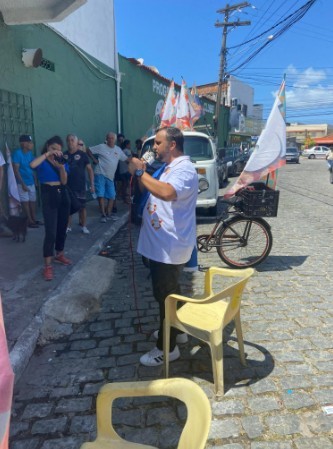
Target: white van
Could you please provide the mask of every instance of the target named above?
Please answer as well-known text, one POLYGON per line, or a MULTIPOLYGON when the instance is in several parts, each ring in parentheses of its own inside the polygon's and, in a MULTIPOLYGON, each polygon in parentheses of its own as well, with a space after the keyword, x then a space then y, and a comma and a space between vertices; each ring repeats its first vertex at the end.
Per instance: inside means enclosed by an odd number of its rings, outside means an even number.
MULTIPOLYGON (((208 209, 210 215, 216 215, 217 211, 217 205, 219 193, 219 187, 217 167, 216 147, 211 137, 201 132, 189 131, 183 131, 184 137, 184 154, 189 156, 195 167, 199 177, 204 177, 208 182, 209 186, 207 190, 200 193, 197 200, 197 207, 208 209)), ((141 155, 153 149, 155 136, 152 136, 144 142, 141 155)))

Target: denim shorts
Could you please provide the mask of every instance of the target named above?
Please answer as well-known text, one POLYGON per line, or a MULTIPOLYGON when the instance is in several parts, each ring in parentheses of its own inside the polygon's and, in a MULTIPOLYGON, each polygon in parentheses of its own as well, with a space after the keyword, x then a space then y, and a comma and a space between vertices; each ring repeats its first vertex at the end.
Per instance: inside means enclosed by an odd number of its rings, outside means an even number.
POLYGON ((21 184, 17 184, 19 196, 21 202, 36 202, 36 190, 34 185, 28 185, 26 186, 28 190, 29 191, 24 191, 21 184))
POLYGON ((96 194, 98 198, 103 198, 110 199, 114 200, 116 197, 116 193, 114 183, 115 182, 105 177, 104 175, 100 174, 95 174, 94 180, 95 190, 96 194))

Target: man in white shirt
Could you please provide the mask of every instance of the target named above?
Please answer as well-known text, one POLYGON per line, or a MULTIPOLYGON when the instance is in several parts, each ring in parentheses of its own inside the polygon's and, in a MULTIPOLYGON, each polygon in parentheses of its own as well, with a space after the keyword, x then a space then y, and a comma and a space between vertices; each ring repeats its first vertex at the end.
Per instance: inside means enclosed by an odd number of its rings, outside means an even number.
POLYGON ((119 160, 126 161, 128 158, 120 148, 115 145, 116 139, 116 133, 109 132, 106 136, 106 142, 87 149, 87 153, 96 165, 95 168, 95 175, 94 179, 95 189, 98 200, 101 213, 101 222, 105 223, 109 218, 116 219, 116 217, 111 216, 113 205, 116 195, 114 180, 115 173, 118 165, 119 160), (105 206, 105 199, 107 200, 107 204, 105 206))
MULTIPOLYGON (((159 305, 160 319, 160 329, 153 334, 157 339, 156 347, 140 358, 140 362, 146 366, 155 366, 163 364, 163 323, 165 314, 164 303, 166 297, 173 293, 180 293, 179 276, 184 265, 190 259, 192 251, 196 243, 196 223, 195 212, 198 189, 198 178, 195 169, 188 156, 184 156, 183 149, 184 138, 182 133, 178 128, 164 127, 156 133, 154 148, 157 160, 165 163, 165 168, 158 180, 148 174, 145 170, 145 162, 133 157, 129 163, 129 170, 132 175, 136 175, 139 181, 140 187, 145 188, 150 193, 144 208, 138 246, 138 252, 149 260, 152 278, 153 294, 159 305)), ((177 331, 171 328, 170 347, 170 361, 178 359, 180 355, 178 347, 176 343, 177 331)))

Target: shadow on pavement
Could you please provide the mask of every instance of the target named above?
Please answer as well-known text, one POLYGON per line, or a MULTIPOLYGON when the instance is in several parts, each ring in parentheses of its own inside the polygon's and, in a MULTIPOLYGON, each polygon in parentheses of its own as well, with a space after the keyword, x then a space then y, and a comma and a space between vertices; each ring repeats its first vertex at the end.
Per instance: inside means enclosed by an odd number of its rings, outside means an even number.
POLYGON ((278 271, 282 271, 291 270, 296 267, 302 266, 306 261, 309 256, 287 256, 279 255, 281 256, 270 255, 262 264, 255 267, 258 272, 278 271))
MULTIPOLYGON (((240 361, 239 356, 239 352, 236 338, 228 336, 228 345, 224 341, 223 351, 224 373, 225 395, 230 389, 241 388, 252 385, 269 376, 274 369, 275 364, 271 353, 263 346, 246 341, 244 341, 247 366, 243 366, 240 361), (229 345, 235 343, 235 347, 229 345)), ((170 364, 170 376, 174 376, 179 375, 190 378, 194 377, 210 383, 212 390, 214 389, 214 382, 213 377, 210 351, 208 345, 190 336, 189 343, 182 347, 182 363, 180 362, 170 364)))

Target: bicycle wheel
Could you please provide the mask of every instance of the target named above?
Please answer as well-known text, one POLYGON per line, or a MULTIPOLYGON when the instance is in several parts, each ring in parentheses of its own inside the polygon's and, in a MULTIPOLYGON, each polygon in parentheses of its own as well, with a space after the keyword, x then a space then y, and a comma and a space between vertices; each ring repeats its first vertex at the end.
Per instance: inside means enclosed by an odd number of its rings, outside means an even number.
POLYGON ((216 239, 218 256, 229 266, 235 268, 242 268, 253 267, 264 261, 271 251, 273 240, 269 225, 264 220, 257 218, 235 217, 225 222, 225 223, 216 239))

